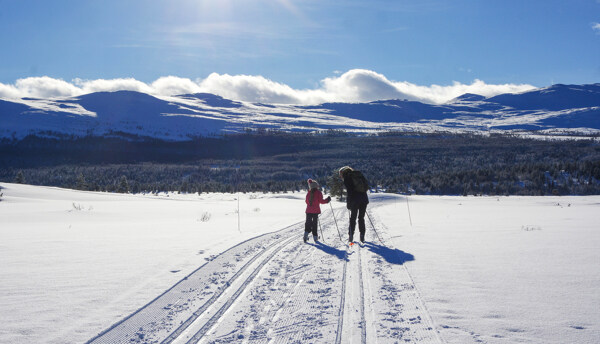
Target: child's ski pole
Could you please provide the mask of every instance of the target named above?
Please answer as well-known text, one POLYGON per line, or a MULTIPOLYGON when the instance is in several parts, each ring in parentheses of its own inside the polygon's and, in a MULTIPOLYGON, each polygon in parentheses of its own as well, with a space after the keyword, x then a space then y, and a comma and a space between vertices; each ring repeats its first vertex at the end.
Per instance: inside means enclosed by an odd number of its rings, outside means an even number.
POLYGON ((333 206, 332 208, 331 202, 329 202, 331 210, 332 210, 332 216, 333 216, 337 231, 338 231, 339 238, 341 242, 345 244, 343 240, 342 239, 341 234, 338 227, 337 222, 334 211, 333 210, 333 206))
POLYGON ((320 218, 318 218, 318 222, 319 228, 321 232, 321 237, 323 242, 325 243, 324 236, 320 222, 320 218))

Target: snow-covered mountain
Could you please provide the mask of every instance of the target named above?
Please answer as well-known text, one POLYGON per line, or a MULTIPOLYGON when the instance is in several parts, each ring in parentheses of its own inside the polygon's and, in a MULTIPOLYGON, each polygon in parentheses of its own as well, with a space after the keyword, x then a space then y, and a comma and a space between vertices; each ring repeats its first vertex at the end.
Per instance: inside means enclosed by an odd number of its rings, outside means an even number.
POLYGON ((232 101, 216 95, 203 93, 161 97, 131 91, 99 92, 70 98, 52 99, 39 99, 25 98, 17 100, 0 99, 0 137, 11 137, 20 138, 30 134, 45 135, 62 134, 80 136, 122 133, 173 140, 184 140, 191 137, 230 132, 240 132, 250 128, 271 128, 292 131, 308 131, 332 129, 341 129, 353 132, 369 132, 395 130, 404 131, 508 131, 520 129, 554 131, 600 132, 600 83, 587 85, 556 85, 519 94, 505 94, 487 98, 479 95, 466 94, 439 106, 404 100, 388 100, 365 103, 328 103, 311 106, 253 103, 232 101))

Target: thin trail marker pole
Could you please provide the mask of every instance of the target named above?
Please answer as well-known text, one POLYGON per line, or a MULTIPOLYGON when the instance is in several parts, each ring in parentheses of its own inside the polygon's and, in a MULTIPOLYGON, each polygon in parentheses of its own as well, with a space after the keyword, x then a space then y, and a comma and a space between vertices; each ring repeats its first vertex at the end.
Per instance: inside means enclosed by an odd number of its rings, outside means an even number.
POLYGON ((343 240, 342 239, 341 234, 338 227, 337 222, 334 211, 333 210, 333 206, 332 208, 331 202, 329 202, 332 213, 332 217, 333 216, 337 231, 338 231, 339 238, 341 242, 345 244, 343 240))
POLYGON ((238 230, 241 234, 241 229, 240 210, 240 195, 239 184, 240 180, 239 173, 239 165, 236 169, 235 178, 235 189, 237 196, 237 204, 238 230))
POLYGON ((410 211, 409 202, 408 196, 406 196, 406 201, 407 207, 409 218, 410 224, 412 228, 412 222, 411 215, 410 211))
POLYGON ((375 227, 368 213, 369 212, 365 212, 369 221, 370 222, 374 232, 375 232, 376 235, 378 239, 382 245, 386 246, 381 239, 378 234, 378 232, 377 232, 375 227))

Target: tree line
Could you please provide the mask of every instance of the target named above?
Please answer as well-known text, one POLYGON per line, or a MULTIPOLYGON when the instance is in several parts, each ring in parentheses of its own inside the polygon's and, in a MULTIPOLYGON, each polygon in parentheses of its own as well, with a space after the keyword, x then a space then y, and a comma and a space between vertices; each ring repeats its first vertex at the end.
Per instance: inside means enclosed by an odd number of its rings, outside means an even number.
POLYGON ((579 195, 600 194, 600 146, 596 140, 574 140, 552 141, 502 135, 394 133, 366 136, 358 136, 334 130, 320 133, 286 133, 265 131, 173 142, 144 138, 63 137, 59 139, 31 136, 23 140, 0 140, 0 181, 56 186, 84 190, 139 193, 172 191, 190 193, 217 192, 276 192, 305 190, 307 178, 317 179, 325 188, 335 188, 337 168, 348 165, 360 170, 367 176, 372 188, 392 192, 440 195, 579 195))

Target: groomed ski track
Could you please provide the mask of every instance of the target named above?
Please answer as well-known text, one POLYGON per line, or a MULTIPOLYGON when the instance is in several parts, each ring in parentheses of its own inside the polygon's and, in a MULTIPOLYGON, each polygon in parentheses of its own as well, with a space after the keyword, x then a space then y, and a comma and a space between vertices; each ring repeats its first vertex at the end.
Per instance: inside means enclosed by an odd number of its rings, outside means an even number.
MULTIPOLYGON (((395 248, 384 224, 378 224, 375 206, 370 206, 369 211, 379 234, 387 245, 380 244, 367 221, 367 243, 349 247, 339 239, 331 211, 325 207, 320 219, 325 237, 318 243, 302 243, 304 222, 300 222, 273 233, 263 235, 241 243, 215 257, 144 306, 91 339, 86 343, 386 343, 443 343, 404 263, 413 259, 411 255, 395 248)), ((337 208, 335 214, 343 240, 347 240, 348 214, 345 208, 337 208)))

